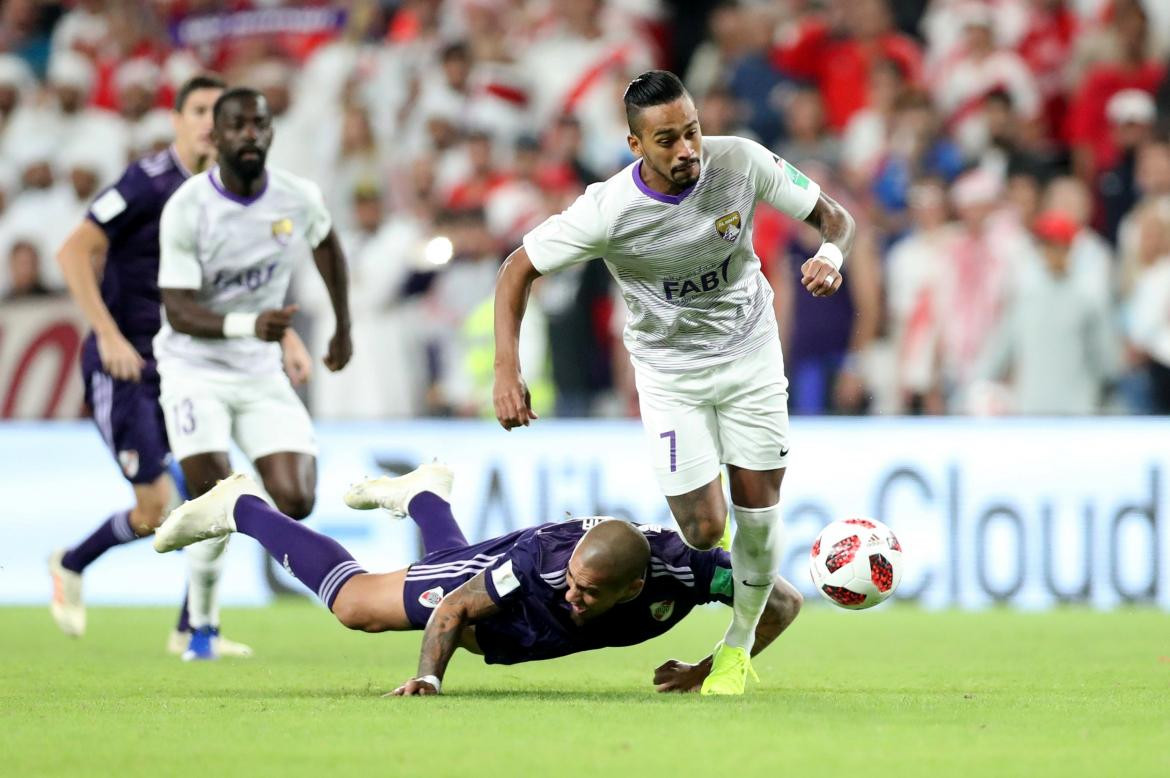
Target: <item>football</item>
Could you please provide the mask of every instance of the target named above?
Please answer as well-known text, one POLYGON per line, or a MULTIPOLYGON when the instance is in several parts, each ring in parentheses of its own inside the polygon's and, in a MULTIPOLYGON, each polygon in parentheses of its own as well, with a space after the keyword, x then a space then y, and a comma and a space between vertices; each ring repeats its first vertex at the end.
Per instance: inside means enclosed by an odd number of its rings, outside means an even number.
POLYGON ((815 587, 826 598, 840 607, 853 610, 870 608, 884 601, 894 593, 901 579, 902 551, 899 541, 891 530, 881 522, 866 518, 850 518, 832 522, 824 528, 813 543, 810 557, 810 576, 815 587))

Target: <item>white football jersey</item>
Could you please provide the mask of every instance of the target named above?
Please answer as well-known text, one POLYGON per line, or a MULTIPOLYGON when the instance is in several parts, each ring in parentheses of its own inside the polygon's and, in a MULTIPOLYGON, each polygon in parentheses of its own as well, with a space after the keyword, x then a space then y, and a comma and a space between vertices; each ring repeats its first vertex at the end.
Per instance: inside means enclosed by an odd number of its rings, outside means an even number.
POLYGON ((525 236, 523 244, 535 268, 543 274, 595 258, 603 258, 619 286, 630 312, 623 337, 634 361, 660 371, 677 372, 714 366, 750 353, 777 334, 772 292, 752 246, 753 216, 757 201, 765 201, 791 217, 802 221, 812 210, 819 196, 820 186, 759 144, 742 138, 716 136, 703 138, 700 180, 679 195, 671 196, 650 190, 641 179, 639 160, 606 181, 591 185, 565 212, 551 217, 525 236))
MULTIPOLYGON (((331 231, 332 223, 319 188, 312 182, 270 165, 265 188, 253 198, 241 198, 224 188, 217 167, 189 178, 173 194, 163 210, 160 223, 159 289, 197 289, 197 302, 220 315, 236 312, 256 313, 283 306, 292 272, 307 246, 315 249, 331 231)), ((164 314, 161 328, 154 341, 154 351, 161 371, 176 363, 186 366, 257 374, 281 369, 281 345, 254 337, 221 339, 199 338, 172 330, 164 314)))

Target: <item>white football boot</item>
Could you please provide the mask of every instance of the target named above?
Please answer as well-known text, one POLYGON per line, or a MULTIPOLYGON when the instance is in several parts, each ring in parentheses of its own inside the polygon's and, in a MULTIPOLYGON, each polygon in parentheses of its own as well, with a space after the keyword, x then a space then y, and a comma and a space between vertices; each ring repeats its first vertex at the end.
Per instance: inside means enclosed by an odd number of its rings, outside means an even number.
POLYGON ((449 500, 453 485, 454 470, 444 464, 436 462, 421 465, 412 472, 396 477, 383 476, 367 479, 352 486, 345 495, 344 500, 348 507, 360 510, 383 508, 399 519, 407 517, 409 503, 419 493, 432 492, 444 500, 449 500))
POLYGON ((50 609, 52 617, 63 633, 72 637, 82 637, 86 629, 86 613, 82 595, 82 575, 62 567, 61 561, 65 553, 65 549, 59 549, 49 557, 49 570, 52 580, 53 589, 50 609))
POLYGON ((233 512, 237 499, 244 495, 253 495, 263 499, 263 492, 251 477, 242 473, 234 473, 201 496, 184 503, 169 514, 165 521, 155 531, 153 543, 155 550, 161 553, 184 547, 203 540, 227 535, 236 529, 233 512))

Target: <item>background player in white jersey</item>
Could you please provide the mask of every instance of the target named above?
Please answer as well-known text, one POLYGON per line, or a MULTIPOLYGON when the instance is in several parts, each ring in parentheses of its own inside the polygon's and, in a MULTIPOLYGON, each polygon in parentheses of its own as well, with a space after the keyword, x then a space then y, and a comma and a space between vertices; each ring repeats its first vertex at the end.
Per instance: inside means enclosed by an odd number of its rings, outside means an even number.
POLYGON ((741 694, 744 690, 755 628, 770 592, 783 549, 783 527, 777 502, 788 454, 787 386, 770 290, 752 246, 752 218, 758 200, 821 229, 824 245, 802 266, 804 287, 815 296, 831 295, 840 288, 843 259, 853 241, 854 222, 848 213, 798 170, 755 142, 733 137, 702 137, 695 105, 676 75, 654 70, 633 79, 625 94, 630 149, 640 159, 608 180, 591 186, 570 208, 533 229, 501 268, 496 295, 495 411, 506 430, 535 420, 517 356, 518 333, 531 285, 539 275, 602 257, 618 283, 630 311, 624 337, 634 367, 643 423, 653 451, 656 475, 683 534, 691 545, 706 550, 720 542, 727 514, 720 476, 720 464, 727 464, 737 529, 732 547, 735 613, 702 690, 704 694, 741 694))
MULTIPOLYGON (((231 473, 228 451, 233 438, 254 464, 269 495, 282 512, 298 520, 308 516, 314 504, 316 481, 316 443, 309 415, 281 369, 279 345, 296 308, 283 305, 300 242, 308 242, 333 304, 336 327, 323 363, 332 371, 343 369, 351 355, 346 263, 319 190, 314 183, 264 164, 273 136, 271 114, 264 97, 253 89, 234 88, 223 93, 214 105, 212 137, 218 153, 218 166, 187 180, 170 198, 161 216, 159 283, 165 317, 154 346, 162 382, 161 399, 172 450, 180 463, 192 497, 201 494, 231 473)), ((189 658, 214 658, 207 626, 217 619, 213 583, 218 578, 222 541, 192 547, 205 556, 204 587, 193 580, 190 595, 192 637, 189 658)))

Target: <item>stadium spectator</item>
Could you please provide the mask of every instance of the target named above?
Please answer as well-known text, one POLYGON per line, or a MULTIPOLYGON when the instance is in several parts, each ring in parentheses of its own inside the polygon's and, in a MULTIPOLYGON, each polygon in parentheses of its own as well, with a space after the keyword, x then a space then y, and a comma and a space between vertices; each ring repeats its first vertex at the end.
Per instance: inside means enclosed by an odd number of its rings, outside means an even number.
POLYGON ((784 113, 786 129, 785 140, 777 146, 777 152, 782 158, 799 168, 810 162, 833 168, 837 167, 840 157, 840 141, 837 136, 826 132, 824 103, 818 90, 814 86, 798 86, 791 91, 786 102, 784 113))
MULTIPOLYGON (((1081 283, 1082 288, 1092 290, 1104 307, 1114 304, 1118 287, 1114 265, 1114 255, 1111 245, 1091 227, 1092 199, 1089 189, 1081 180, 1071 176, 1062 176, 1051 181, 1045 189, 1041 206, 1041 211, 1059 213, 1076 225, 1077 231, 1069 251, 1069 273, 1081 283)), ((1032 225, 1033 221, 1021 221, 1024 228, 1032 225)))
POLYGON ((1100 410, 1106 384, 1115 373, 1116 349, 1109 312, 1098 291, 1073 271, 1071 249, 1081 226, 1059 211, 1047 211, 1038 218, 1033 230, 1039 245, 1039 256, 1017 256, 1013 266, 1017 268, 1003 317, 988 344, 979 369, 980 378, 997 381, 1011 374, 1011 408, 1014 413, 1037 415, 1091 414, 1100 410))
POLYGON ((813 81, 825 97, 828 124, 835 132, 843 130, 854 113, 868 105, 869 70, 880 58, 895 61, 911 83, 920 83, 922 67, 922 54, 917 42, 894 30, 887 0, 831 0, 828 14, 825 18, 812 17, 802 22, 792 38, 784 40, 773 52, 773 61, 780 70, 793 77, 813 81))
POLYGON ((914 183, 908 194, 912 229, 890 249, 886 265, 886 282, 889 323, 895 363, 896 409, 901 412, 939 414, 944 412, 938 372, 938 338, 946 311, 942 309, 938 298, 943 266, 954 252, 961 235, 958 225, 949 220, 946 183, 938 178, 923 178, 914 183))
MULTIPOLYGON (((1170 139, 1162 137, 1143 144, 1137 156, 1136 180, 1141 197, 1120 224, 1118 246, 1120 289, 1123 295, 1128 295, 1141 268, 1149 263, 1149 258, 1142 258, 1139 224, 1145 219, 1147 214, 1161 214, 1165 221, 1165 229, 1170 230, 1170 139)), ((1151 221, 1148 229, 1155 232, 1159 229, 1157 221, 1151 221)))
POLYGON ((1135 409, 1170 415, 1170 316, 1166 315, 1170 308, 1170 214, 1164 209, 1151 209, 1142 212, 1135 223, 1137 256, 1140 263, 1128 302, 1128 334, 1130 341, 1129 364, 1144 374, 1148 391, 1147 406, 1138 405, 1135 409))
POLYGON ((52 291, 42 282, 40 270, 43 265, 36 245, 32 241, 17 238, 7 251, 7 276, 3 298, 7 302, 50 295, 52 291))
POLYGON ((1118 228, 1123 217, 1134 205, 1138 198, 1136 178, 1136 160, 1139 147, 1152 137, 1155 118, 1155 107, 1151 95, 1139 89, 1125 89, 1113 95, 1106 106, 1114 145, 1113 164, 1096 179, 1097 194, 1100 206, 1099 224, 1104 235, 1112 243, 1116 244, 1118 228))
POLYGON ((961 14, 963 33, 962 43, 953 54, 933 67, 930 87, 946 126, 967 156, 975 156, 987 147, 989 132, 983 107, 989 95, 999 92, 1005 93, 1012 110, 1025 122, 1035 121, 1041 114, 1040 94, 1031 72, 1020 56, 1010 49, 996 47, 994 38, 991 9, 981 5, 968 5, 961 14))
POLYGON ((952 252, 943 258, 937 299, 940 311, 946 312, 940 323, 940 362, 944 396, 949 408, 954 412, 968 407, 971 384, 976 378, 977 362, 991 335, 1000 324, 1009 273, 1015 258, 1026 254, 1029 250, 1027 238, 1013 218, 999 207, 1002 194, 1002 183, 985 170, 974 170, 959 177, 952 190, 952 201, 961 221, 961 230, 952 252))
POLYGON ((1108 170, 1116 164, 1118 151, 1107 114, 1107 107, 1111 98, 1122 90, 1137 89, 1152 94, 1161 82, 1165 72, 1165 66, 1153 57, 1147 14, 1139 0, 1114 0, 1108 31, 1114 41, 1114 56, 1091 67, 1072 96, 1069 121, 1069 136, 1073 147, 1075 172, 1086 181, 1093 181, 1101 171, 1108 170))
POLYGON ((868 103, 866 107, 854 113, 845 128, 842 137, 842 162, 846 180, 854 190, 861 189, 872 177, 887 153, 895 113, 899 104, 903 102, 907 89, 905 74, 897 62, 883 58, 873 63, 868 75, 868 103))

